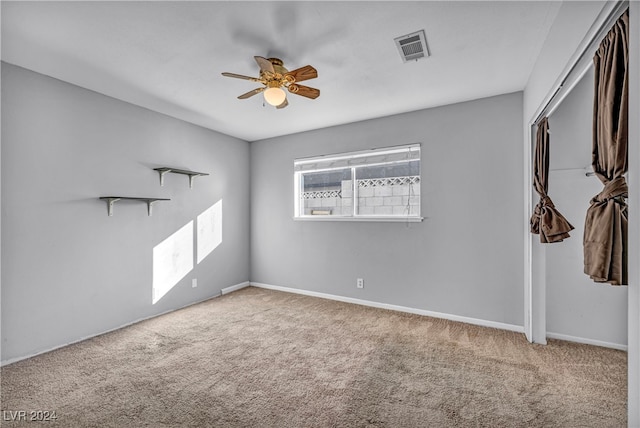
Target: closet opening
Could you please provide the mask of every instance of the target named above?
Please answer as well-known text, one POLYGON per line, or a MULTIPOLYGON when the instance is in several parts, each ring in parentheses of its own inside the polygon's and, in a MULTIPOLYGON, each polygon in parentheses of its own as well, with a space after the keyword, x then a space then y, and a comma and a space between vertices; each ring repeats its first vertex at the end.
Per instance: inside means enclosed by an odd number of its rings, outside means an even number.
POLYGON ((591 198, 603 190, 599 178, 592 176, 591 165, 593 118, 594 75, 593 58, 603 39, 629 7, 628 2, 622 1, 606 5, 578 49, 562 77, 528 124, 528 140, 525 145, 527 213, 530 217, 540 197, 534 189, 534 171, 532 166, 535 155, 537 125, 544 117, 548 118, 550 155, 548 161, 548 194, 557 208, 573 227, 568 238, 556 243, 541 244, 539 236, 527 232, 525 254, 525 334, 531 343, 546 344, 547 338, 561 339, 627 350, 627 287, 596 283, 583 273, 583 237, 585 216, 591 198))

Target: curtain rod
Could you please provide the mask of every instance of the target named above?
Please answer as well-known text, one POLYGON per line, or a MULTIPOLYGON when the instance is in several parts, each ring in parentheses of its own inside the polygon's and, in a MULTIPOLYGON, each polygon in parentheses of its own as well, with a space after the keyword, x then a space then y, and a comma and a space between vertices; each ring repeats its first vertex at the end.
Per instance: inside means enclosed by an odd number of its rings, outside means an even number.
MULTIPOLYGON (((555 101, 553 106, 550 107, 545 116, 550 117, 557 109, 561 105, 564 100, 582 80, 589 70, 593 68, 593 62, 588 62, 582 71, 578 74, 576 78, 562 95, 555 101)), ((563 89, 562 85, 559 89, 563 89)), ((541 116, 537 119, 540 120, 541 116)))
MULTIPOLYGON (((559 105, 574 88, 583 77, 593 64, 592 60, 590 59, 575 80, 567 89, 560 98, 556 98, 580 63, 583 62, 587 54, 592 51, 595 52, 600 42, 613 25, 628 8, 629 4, 629 0, 619 1, 607 14, 607 17, 590 41, 584 48, 569 70, 564 76, 560 84, 544 106, 532 124, 536 125, 545 116, 549 116, 556 110, 559 105)), ((593 25, 592 26, 588 33, 592 33, 593 25)))
POLYGON ((591 170, 591 165, 588 166, 584 168, 566 168, 552 169, 548 170, 551 172, 572 171, 583 171, 585 172, 585 176, 594 176, 595 174, 596 173, 591 170))

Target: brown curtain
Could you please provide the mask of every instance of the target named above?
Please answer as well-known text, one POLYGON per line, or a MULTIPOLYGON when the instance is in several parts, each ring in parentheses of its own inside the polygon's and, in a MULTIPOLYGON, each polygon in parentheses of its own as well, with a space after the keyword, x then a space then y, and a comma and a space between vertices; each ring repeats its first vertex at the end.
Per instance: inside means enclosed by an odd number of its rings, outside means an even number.
POLYGON ((536 234, 540 234, 540 243, 549 243, 560 242, 571 236, 567 233, 575 228, 559 213, 548 195, 549 151, 549 131, 548 118, 544 117, 539 121, 536 136, 536 142, 533 166, 533 180, 534 188, 541 198, 535 207, 534 212, 530 220, 530 232, 536 234))
POLYGON ((623 174, 627 172, 628 122, 628 10, 616 23, 601 43, 594 57, 595 77, 595 86, 592 155, 592 164, 595 174, 604 185, 604 189, 592 199, 586 215, 584 237, 584 272, 597 282, 605 282, 615 285, 627 285, 627 206, 628 188, 623 174))

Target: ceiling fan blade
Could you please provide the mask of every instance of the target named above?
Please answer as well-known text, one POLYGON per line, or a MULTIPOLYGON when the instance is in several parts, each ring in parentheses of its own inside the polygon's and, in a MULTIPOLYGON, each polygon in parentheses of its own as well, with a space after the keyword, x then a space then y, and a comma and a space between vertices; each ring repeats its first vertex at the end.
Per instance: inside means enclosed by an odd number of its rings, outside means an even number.
POLYGON ((260 82, 260 79, 252 77, 236 74, 235 73, 223 72, 222 75, 227 77, 231 77, 241 79, 248 80, 256 82, 260 82))
POLYGON ((302 85, 292 84, 288 86, 289 92, 309 98, 313 99, 317 98, 320 94, 320 90, 310 87, 302 85))
POLYGON ((286 98, 285 99, 280 105, 276 106, 277 109, 281 109, 286 107, 288 106, 288 102, 286 98))
POLYGON ((318 74, 316 69, 310 65, 305 66, 289 72, 284 76, 288 75, 294 77, 294 82, 298 82, 310 79, 317 78, 318 74))
POLYGON ((236 98, 240 99, 246 99, 259 93, 263 92, 266 88, 264 87, 260 88, 257 88, 253 90, 241 95, 236 98))
POLYGON ((267 59, 263 57, 259 56, 254 56, 254 58, 258 64, 262 72, 268 73, 275 74, 275 71, 272 63, 267 59))

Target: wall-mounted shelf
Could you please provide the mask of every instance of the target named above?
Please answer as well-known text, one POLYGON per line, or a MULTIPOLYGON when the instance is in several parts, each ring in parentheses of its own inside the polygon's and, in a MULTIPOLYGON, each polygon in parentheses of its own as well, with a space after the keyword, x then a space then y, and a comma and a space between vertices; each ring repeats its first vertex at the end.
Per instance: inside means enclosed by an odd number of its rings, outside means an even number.
POLYGON ((193 186, 193 179, 198 176, 206 176, 210 174, 206 173, 198 172, 188 170, 184 170, 175 168, 167 167, 162 167, 158 168, 154 168, 154 170, 159 172, 160 178, 160 185, 163 186, 164 182, 164 175, 168 173, 173 173, 187 175, 189 176, 189 187, 192 188, 193 186))
POLYGON ((106 201, 108 209, 108 215, 111 216, 113 215, 113 206, 116 201, 123 200, 132 200, 145 202, 147 204, 148 212, 148 216, 152 216, 152 203, 159 201, 168 201, 171 199, 160 198, 136 197, 111 196, 106 196, 98 198, 106 201))

